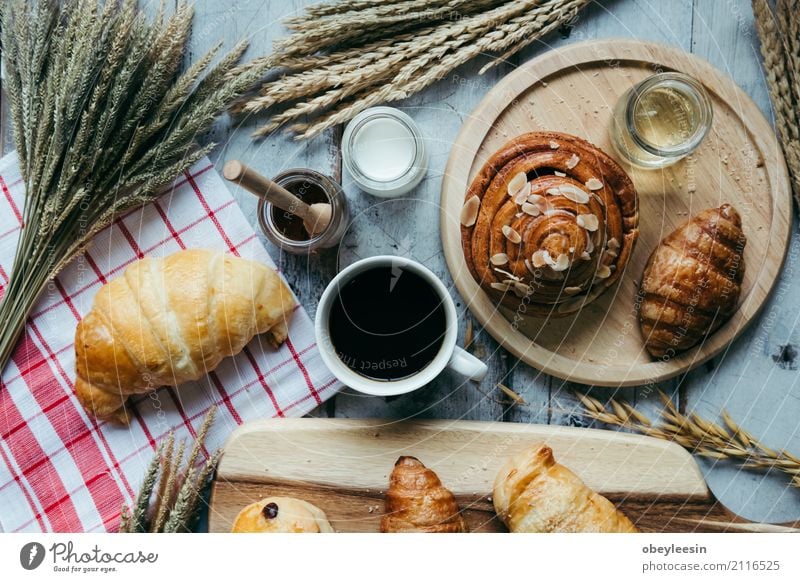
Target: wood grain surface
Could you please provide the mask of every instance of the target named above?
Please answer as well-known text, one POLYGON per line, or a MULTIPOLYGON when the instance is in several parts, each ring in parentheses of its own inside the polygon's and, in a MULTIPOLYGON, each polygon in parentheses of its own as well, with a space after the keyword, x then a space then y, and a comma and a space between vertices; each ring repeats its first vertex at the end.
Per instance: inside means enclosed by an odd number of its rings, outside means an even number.
MULTIPOLYGON (((573 389, 585 390, 597 398, 624 397, 653 419, 661 408, 655 389, 663 389, 682 410, 693 410, 715 419, 725 407, 737 421, 771 446, 800 453, 798 370, 800 335, 800 238, 794 221, 791 247, 778 285, 759 318, 727 350, 693 371, 665 382, 611 391, 563 381, 532 368, 502 348, 469 315, 448 273, 437 231, 441 178, 453 143, 465 119, 492 87, 518 66, 550 50, 593 39, 615 37, 644 39, 669 45, 699 56, 733 79, 771 120, 771 112, 749 0, 708 1, 704 0, 605 0, 591 4, 573 22, 483 75, 477 75, 488 55, 460 68, 419 94, 396 104, 420 124, 431 156, 428 176, 407 199, 386 202, 360 192, 342 169, 338 149, 342 128, 333 129, 309 142, 296 142, 281 133, 256 142, 249 136, 261 119, 223 118, 204 139, 221 144, 212 155, 220 170, 227 159, 239 159, 270 177, 290 167, 310 167, 342 180, 355 220, 340 250, 308 258, 282 253, 260 237, 310 315, 327 282, 335 275, 340 254, 345 258, 388 250, 416 258, 444 279, 461 311, 460 337, 463 341, 468 325, 474 330, 470 351, 487 362, 491 372, 479 386, 446 373, 423 390, 397 398, 369 398, 346 390, 316 409, 314 416, 337 418, 427 418, 489 420, 528 424, 598 426, 582 417, 573 389), (501 381, 522 395, 524 405, 513 401, 495 386, 501 381)), ((233 4, 212 0, 197 0, 192 50, 185 56, 187 67, 221 39, 228 50, 244 37, 251 41, 247 59, 269 53, 273 42, 288 32, 280 22, 318 0, 239 0, 233 4)), ((781 474, 742 471, 733 464, 697 459, 711 491, 728 507, 751 520, 778 522, 800 519, 800 496, 781 474)), ((0 92, 0 149, 7 153, 13 149, 6 97, 0 92)), ((253 226, 257 229, 256 198, 241 189, 231 190, 253 226)), ((160 0, 141 0, 156 10, 160 0)))
POLYGON ((602 39, 550 51, 516 69, 493 88, 466 120, 452 148, 442 185, 440 227, 445 256, 457 288, 480 324, 505 348, 526 363, 565 380, 616 387, 663 381, 686 372, 718 354, 754 320, 776 283, 789 244, 792 202, 787 170, 775 134, 754 103, 732 81, 695 56, 663 45, 622 39, 602 39), (538 318, 500 307, 478 285, 467 268, 462 247, 460 217, 466 191, 488 158, 518 135, 533 131, 560 131, 584 138, 619 160, 610 142, 609 127, 613 108, 626 89, 660 71, 679 71, 701 80, 709 95, 714 113, 711 131, 695 153, 668 168, 651 171, 625 165, 639 195, 639 240, 618 284, 578 313, 566 318, 538 318), (730 203, 743 215, 743 229, 749 240, 744 252, 745 274, 738 312, 702 344, 676 357, 655 360, 646 352, 638 327, 639 284, 646 262, 659 241, 700 210, 730 203))
POLYGON ((491 493, 496 474, 506 458, 535 443, 545 442, 553 449, 556 460, 576 472, 588 486, 615 501, 642 531, 671 532, 702 531, 790 531, 793 527, 747 523, 714 501, 692 456, 676 444, 640 436, 608 431, 551 426, 461 421, 406 421, 311 419, 278 419, 253 422, 238 429, 227 442, 214 485, 210 511, 210 531, 228 532, 235 517, 244 506, 268 496, 292 496, 311 502, 325 511, 336 532, 378 532, 390 472, 399 455, 413 455, 435 471, 460 504, 471 531, 505 531, 493 512, 491 493))

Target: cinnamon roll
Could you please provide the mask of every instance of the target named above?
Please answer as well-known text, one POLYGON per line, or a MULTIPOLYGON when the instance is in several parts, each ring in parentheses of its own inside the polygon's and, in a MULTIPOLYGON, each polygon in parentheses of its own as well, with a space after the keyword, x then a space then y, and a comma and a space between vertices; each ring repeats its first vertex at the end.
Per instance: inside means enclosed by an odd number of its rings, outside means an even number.
POLYGON ((618 280, 628 262, 638 235, 638 197, 631 179, 615 161, 595 146, 575 136, 552 132, 535 132, 522 135, 509 142, 486 162, 469 187, 461 214, 462 245, 467 266, 477 283, 500 304, 513 309, 524 303, 524 313, 537 316, 565 316, 580 310, 618 280))

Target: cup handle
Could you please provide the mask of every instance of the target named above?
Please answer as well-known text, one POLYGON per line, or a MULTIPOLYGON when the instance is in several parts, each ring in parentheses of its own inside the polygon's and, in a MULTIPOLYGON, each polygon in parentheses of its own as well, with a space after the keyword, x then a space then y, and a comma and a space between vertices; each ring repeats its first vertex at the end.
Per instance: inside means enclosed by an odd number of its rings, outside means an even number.
POLYGON ((448 367, 460 374, 476 381, 482 380, 486 375, 488 371, 488 366, 480 360, 460 347, 455 346, 453 354, 448 364, 448 367))

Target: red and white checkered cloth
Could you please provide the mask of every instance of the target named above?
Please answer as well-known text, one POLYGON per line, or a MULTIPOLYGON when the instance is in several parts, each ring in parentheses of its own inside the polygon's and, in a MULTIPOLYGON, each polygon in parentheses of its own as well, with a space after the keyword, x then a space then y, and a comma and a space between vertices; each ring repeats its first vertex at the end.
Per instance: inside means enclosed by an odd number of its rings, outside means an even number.
MULTIPOLYGON (((301 308, 291 322, 289 340, 276 352, 256 337, 240 354, 223 362, 213 374, 178 391, 167 389, 137 398, 131 426, 122 428, 93 420, 86 414, 74 396, 74 329, 81 316, 89 311, 94 295, 103 283, 120 274, 132 262, 146 255, 158 256, 193 247, 220 249, 273 265, 267 253, 209 160, 199 162, 157 201, 126 216, 96 236, 88 253, 74 261, 47 289, 33 311, 24 334, 0 381, 0 524, 5 531, 56 531, 67 532, 115 530, 122 505, 134 499, 157 444, 174 427, 178 438, 193 437, 210 405, 218 404, 218 415, 207 441, 208 451, 220 447, 234 428, 245 421, 262 417, 300 416, 333 395, 340 387, 321 361, 315 342, 313 324, 301 308)), ((24 190, 14 153, 0 160, 0 293, 7 283, 21 224, 24 190)))

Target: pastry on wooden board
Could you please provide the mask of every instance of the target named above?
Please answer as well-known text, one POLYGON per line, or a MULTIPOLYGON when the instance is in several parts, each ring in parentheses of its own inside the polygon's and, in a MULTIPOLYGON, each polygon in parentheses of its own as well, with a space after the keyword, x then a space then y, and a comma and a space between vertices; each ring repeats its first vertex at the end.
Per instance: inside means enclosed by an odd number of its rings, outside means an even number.
POLYGON ((607 499, 588 488, 575 473, 555 461, 551 448, 542 443, 527 448, 508 460, 501 468, 495 480, 493 491, 493 503, 499 517, 512 533, 592 532, 597 533, 632 533, 638 531, 630 520, 607 499))
POLYGON ((545 317, 560 317, 574 313, 595 299, 619 279, 629 260, 638 236, 638 196, 631 179, 613 159, 592 144, 575 136, 553 132, 533 132, 514 138, 488 159, 469 187, 461 214, 462 246, 467 267, 475 280, 489 296, 502 305, 515 310, 524 301, 526 314, 545 317))
POLYGON ((408 456, 401 456, 396 463, 390 477, 390 482, 385 501, 385 513, 381 521, 380 531, 384 533, 464 533, 468 530, 452 492, 445 488, 437 475, 416 458, 408 456))
POLYGON ((258 502, 252 503, 241 510, 234 521, 231 533, 330 533, 334 532, 324 512, 319 508, 312 504, 300 499, 284 497, 269 497, 258 502))
POLYGON ((162 258, 144 258, 131 264, 122 275, 105 284, 97 293, 91 310, 77 326, 75 340, 77 377, 75 387, 77 397, 88 413, 100 419, 128 424, 125 404, 129 396, 153 391, 164 385, 175 386, 201 377, 218 366, 223 358, 236 354, 257 334, 265 334, 265 340, 276 347, 285 341, 296 300, 277 273, 261 263, 210 250, 184 250, 162 258))
POLYGON ((717 208, 706 209, 693 217, 661 241, 648 260, 642 278, 640 293, 642 298, 639 313, 640 325, 647 351, 654 357, 669 358, 697 345, 727 321, 736 312, 745 270, 743 253, 746 242, 739 213, 729 203, 717 208))

